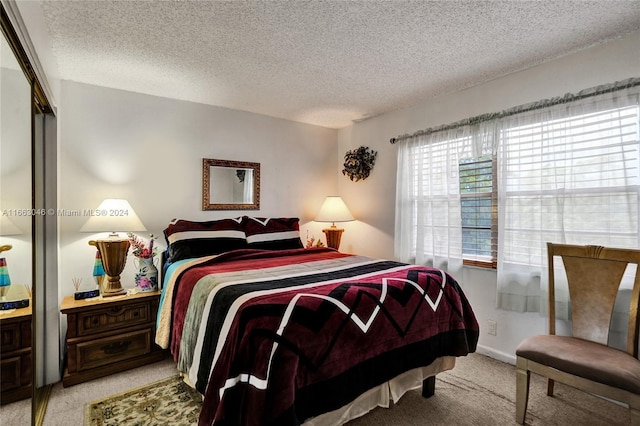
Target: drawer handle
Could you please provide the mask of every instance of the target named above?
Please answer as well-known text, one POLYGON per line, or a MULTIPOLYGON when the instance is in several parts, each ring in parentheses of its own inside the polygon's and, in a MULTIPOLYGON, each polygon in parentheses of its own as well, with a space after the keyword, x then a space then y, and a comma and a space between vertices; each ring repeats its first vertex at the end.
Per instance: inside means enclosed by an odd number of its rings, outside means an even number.
POLYGON ((132 341, 124 341, 120 342, 116 342, 109 345, 104 346, 101 348, 105 354, 117 354, 126 351, 129 346, 130 346, 131 342, 132 341))
POLYGON ((118 307, 113 307, 111 308, 111 312, 114 314, 119 314, 124 311, 124 308, 122 307, 116 306, 118 307))

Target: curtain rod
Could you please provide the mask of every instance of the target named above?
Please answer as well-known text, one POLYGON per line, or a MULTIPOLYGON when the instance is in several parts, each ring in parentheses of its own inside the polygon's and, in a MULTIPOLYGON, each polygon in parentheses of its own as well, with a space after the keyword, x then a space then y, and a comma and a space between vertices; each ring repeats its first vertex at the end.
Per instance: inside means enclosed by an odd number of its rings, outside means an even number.
POLYGON ((599 95, 638 86, 640 86, 640 78, 636 77, 624 80, 583 90, 575 94, 568 93, 561 97, 547 99, 515 107, 500 112, 488 113, 461 120, 453 123, 417 131, 412 134, 405 134, 389 139, 391 144, 413 137, 449 130, 468 125, 473 125, 490 120, 497 119, 535 110, 566 103, 599 95))

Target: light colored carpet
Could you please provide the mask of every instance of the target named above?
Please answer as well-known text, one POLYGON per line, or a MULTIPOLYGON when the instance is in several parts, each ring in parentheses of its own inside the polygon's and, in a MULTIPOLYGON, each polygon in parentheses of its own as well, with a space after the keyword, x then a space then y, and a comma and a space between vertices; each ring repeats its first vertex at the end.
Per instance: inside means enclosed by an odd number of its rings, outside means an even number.
MULTIPOLYGON (((515 425, 515 367, 478 354, 457 358, 456 366, 453 370, 438 375, 436 382, 436 392, 433 397, 426 399, 422 397, 420 389, 408 392, 397 404, 388 409, 378 408, 366 415, 349 423, 348 426, 375 426, 476 425, 480 426, 497 425, 515 425)), ((557 383, 554 397, 546 397, 546 383, 540 376, 532 375, 529 403, 526 420, 526 425, 564 425, 596 426, 627 425, 630 420, 628 410, 624 407, 614 403, 557 383)))
MULTIPOLYGON (((397 404, 388 409, 379 408, 360 418, 348 423, 348 426, 383 426, 392 425, 399 426, 456 425, 463 426, 516 425, 515 418, 515 366, 477 354, 457 358, 455 369, 437 375, 435 396, 427 399, 422 397, 418 389, 404 395, 397 404)), ((630 416, 627 408, 556 382, 554 396, 549 398, 546 394, 546 380, 532 373, 529 401, 525 424, 529 425, 596 426, 630 425, 630 416)))

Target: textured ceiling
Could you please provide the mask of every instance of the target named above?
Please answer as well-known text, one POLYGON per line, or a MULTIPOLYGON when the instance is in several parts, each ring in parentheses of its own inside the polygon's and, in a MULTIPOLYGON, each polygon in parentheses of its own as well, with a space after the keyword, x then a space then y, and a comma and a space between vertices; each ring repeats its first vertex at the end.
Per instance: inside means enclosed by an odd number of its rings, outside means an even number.
POLYGON ((640 29, 640 1, 325 1, 57 1, 42 1, 42 8, 60 78, 80 82, 253 112, 331 128, 342 128, 356 121, 408 106, 429 97, 462 89, 616 38, 640 29))

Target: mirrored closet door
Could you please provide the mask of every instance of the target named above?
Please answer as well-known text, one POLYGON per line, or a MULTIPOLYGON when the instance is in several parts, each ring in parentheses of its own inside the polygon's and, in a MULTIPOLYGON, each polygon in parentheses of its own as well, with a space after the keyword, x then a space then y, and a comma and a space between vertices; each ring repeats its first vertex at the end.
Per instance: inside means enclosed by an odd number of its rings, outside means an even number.
POLYGON ((20 415, 20 411, 24 411, 22 419, 30 418, 31 403, 15 401, 31 400, 33 364, 32 339, 33 333, 32 320, 33 256, 32 209, 33 205, 32 152, 32 87, 5 36, 0 41, 0 299, 1 369, 0 374, 1 388, 0 401, 3 411, 12 411, 11 418, 20 415))
POLYGON ((0 47, 0 221, 0 298, 1 372, 0 419, 8 424, 25 424, 30 417, 32 425, 42 425, 51 384, 60 380, 59 343, 59 318, 57 291, 57 217, 49 211, 56 212, 56 119, 37 74, 11 22, 20 22, 15 3, 0 3, 2 37, 0 47))

